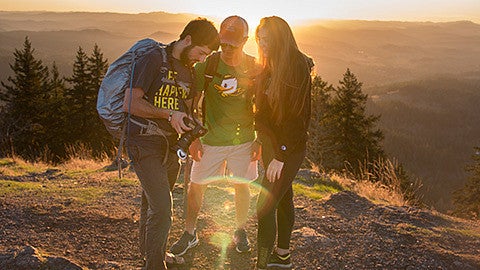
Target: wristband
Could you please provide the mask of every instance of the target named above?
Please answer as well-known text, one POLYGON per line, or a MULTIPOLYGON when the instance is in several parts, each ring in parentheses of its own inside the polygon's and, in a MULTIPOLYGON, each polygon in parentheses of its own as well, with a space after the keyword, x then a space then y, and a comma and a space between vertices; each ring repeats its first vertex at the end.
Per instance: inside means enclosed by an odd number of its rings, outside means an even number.
POLYGON ((174 111, 172 110, 170 110, 168 118, 168 122, 171 122, 174 111))

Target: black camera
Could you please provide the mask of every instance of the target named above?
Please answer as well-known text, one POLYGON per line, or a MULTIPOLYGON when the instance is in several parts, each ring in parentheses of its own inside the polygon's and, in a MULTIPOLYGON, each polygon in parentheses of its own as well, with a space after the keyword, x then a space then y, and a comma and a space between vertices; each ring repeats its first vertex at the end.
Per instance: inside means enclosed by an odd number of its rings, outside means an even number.
POLYGON ((183 120, 186 125, 192 129, 181 135, 181 137, 177 141, 177 143, 173 146, 173 150, 176 152, 178 157, 183 160, 187 158, 188 154, 188 149, 192 142, 196 139, 203 136, 207 133, 207 129, 197 120, 193 120, 184 116, 183 120))

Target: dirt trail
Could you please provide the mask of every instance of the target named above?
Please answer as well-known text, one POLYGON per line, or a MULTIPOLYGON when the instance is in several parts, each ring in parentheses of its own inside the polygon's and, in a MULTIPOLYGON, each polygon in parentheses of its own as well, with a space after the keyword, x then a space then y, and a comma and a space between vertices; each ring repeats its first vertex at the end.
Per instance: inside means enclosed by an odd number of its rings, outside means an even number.
MULTIPOLYGON (((137 180, 123 181, 113 179, 116 172, 103 172, 82 176, 71 176, 59 170, 42 173, 35 175, 11 176, 0 174, 0 265, 17 249, 30 245, 48 254, 66 258, 87 269, 139 269, 140 258, 137 247, 138 232, 137 232, 140 191, 137 180), (98 189, 104 190, 101 196, 82 202, 77 199, 69 199, 68 192, 79 193, 87 191, 93 192, 98 189), (18 192, 1 192, 13 186, 17 183, 37 183, 44 186, 45 191, 35 189, 18 192), (66 196, 48 195, 52 187, 61 187, 58 191, 66 196)), ((324 200, 314 200, 301 196, 295 196, 296 220, 292 239, 293 269, 480 269, 480 227, 478 223, 453 218, 433 212, 414 208, 377 205, 352 192, 344 191, 333 195, 324 200)), ((177 269, 253 269, 256 253, 255 247, 251 253, 239 254, 234 250, 231 241, 234 228, 234 209, 233 190, 230 186, 221 184, 208 188, 204 206, 198 221, 200 245, 185 255, 187 266, 177 269)), ((183 227, 183 183, 178 183, 174 192, 174 219, 169 245, 181 235, 183 227)), ((257 191, 253 187, 248 230, 249 240, 255 243, 256 227, 254 208, 257 191)), ((128 177, 135 178, 131 172, 128 177)))

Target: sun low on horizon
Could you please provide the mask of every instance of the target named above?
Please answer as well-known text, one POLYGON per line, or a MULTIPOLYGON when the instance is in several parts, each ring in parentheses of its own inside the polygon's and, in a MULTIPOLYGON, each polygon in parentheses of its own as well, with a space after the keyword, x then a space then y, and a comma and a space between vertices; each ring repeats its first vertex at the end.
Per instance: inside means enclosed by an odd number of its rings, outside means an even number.
POLYGON ((299 0, 295 1, 277 0, 261 1, 257 0, 229 1, 214 0, 210 1, 186 0, 179 1, 149 0, 126 1, 104 0, 100 1, 92 0, 77 1, 71 0, 45 0, 41 1, 33 0, 0 0, 0 10, 5 11, 79 11, 133 13, 144 13, 160 11, 172 13, 188 13, 222 19, 230 15, 239 15, 243 17, 252 25, 257 25, 261 17, 276 15, 284 18, 292 24, 318 19, 348 19, 371 20, 420 21, 445 21, 470 20, 480 24, 480 0, 459 0, 455 1, 443 0, 427 0, 423 1, 401 0, 384 1, 380 0, 363 1, 347 0, 343 1, 329 0, 299 0))

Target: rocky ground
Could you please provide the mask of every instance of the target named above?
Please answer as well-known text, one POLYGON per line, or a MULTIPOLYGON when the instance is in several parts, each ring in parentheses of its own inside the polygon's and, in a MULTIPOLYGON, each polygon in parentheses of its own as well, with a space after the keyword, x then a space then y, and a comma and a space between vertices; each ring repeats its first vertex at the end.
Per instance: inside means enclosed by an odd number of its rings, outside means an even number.
MULTIPOLYGON (((132 172, 128 173, 126 179, 118 180, 114 171, 109 172, 102 169, 73 171, 56 168, 39 169, 35 172, 13 172, 7 167, 15 165, 4 163, 0 168, 0 269, 140 269, 140 257, 137 246, 138 234, 137 230, 140 193, 138 182, 132 172)), ((296 219, 292 240, 292 256, 295 269, 480 269, 480 223, 458 219, 427 210, 414 208, 375 204, 367 199, 351 191, 342 191, 319 200, 300 196, 295 197, 296 219)), ((254 269, 256 250, 245 254, 237 254, 231 244, 234 220, 233 189, 228 185, 221 184, 210 187, 207 191, 205 204, 198 222, 200 245, 185 255, 186 265, 177 269, 254 269)), ((178 182, 174 192, 174 219, 169 245, 181 235, 183 226, 183 183, 178 182)), ((254 211, 257 189, 252 185, 251 217, 248 226, 249 239, 255 244, 256 225, 254 211)))

